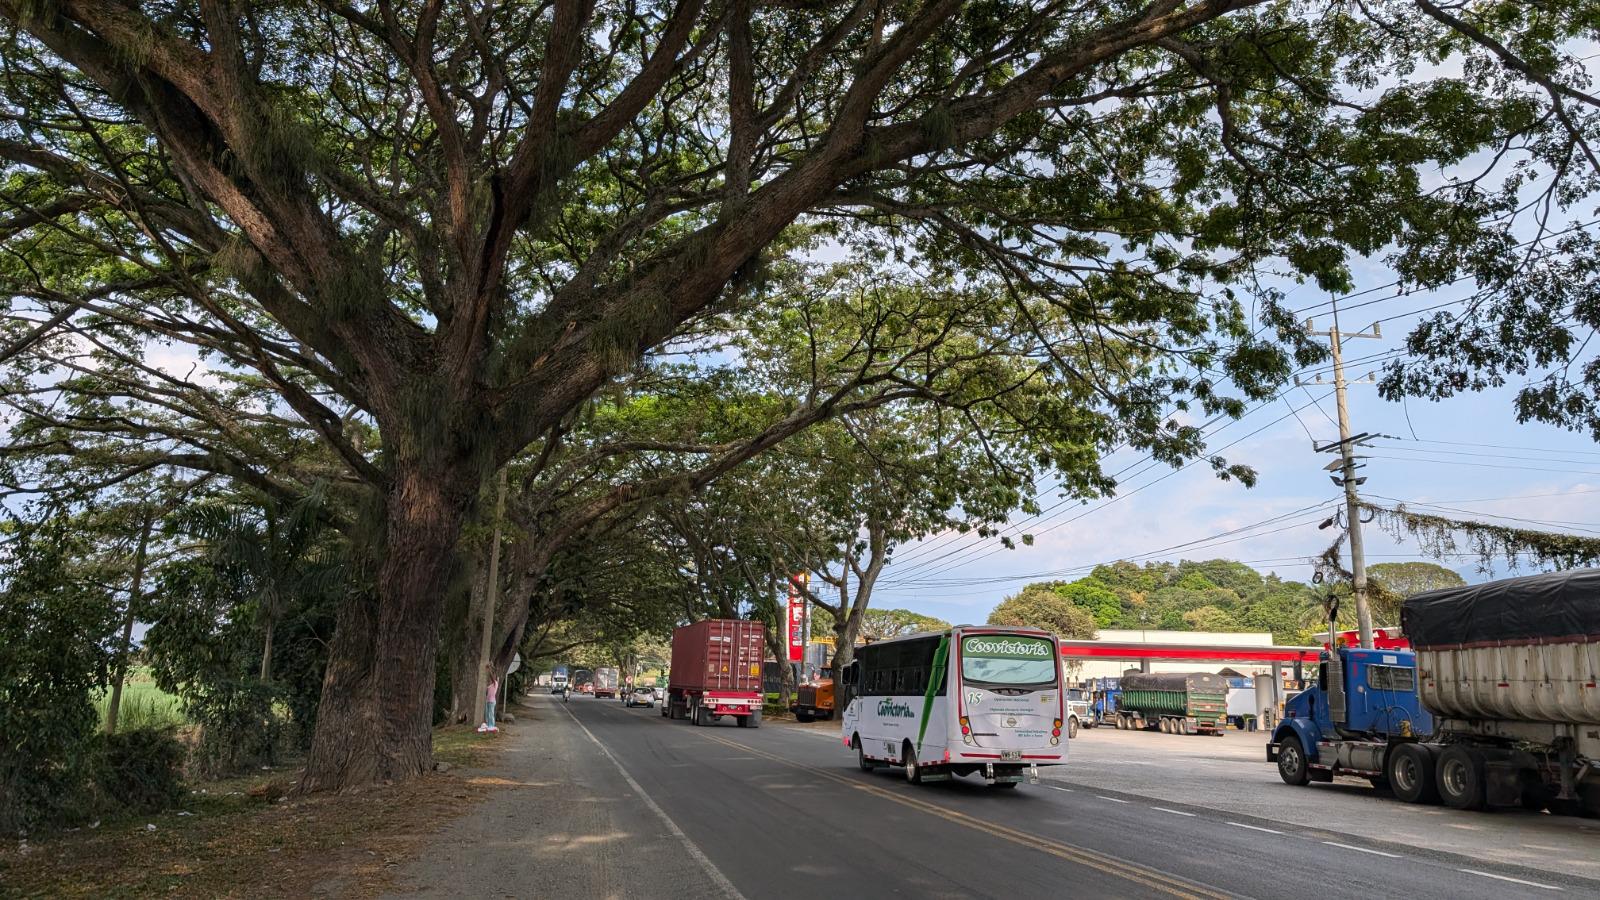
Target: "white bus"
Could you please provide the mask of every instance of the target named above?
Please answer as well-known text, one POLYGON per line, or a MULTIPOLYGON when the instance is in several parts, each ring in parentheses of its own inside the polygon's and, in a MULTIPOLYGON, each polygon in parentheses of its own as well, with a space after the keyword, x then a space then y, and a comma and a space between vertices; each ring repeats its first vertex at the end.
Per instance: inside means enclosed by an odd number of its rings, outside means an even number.
POLYGON ((854 750, 861 770, 900 765, 912 784, 978 773, 995 787, 1012 788, 1027 774, 1037 781, 1037 766, 1065 764, 1068 752, 1063 728, 1067 715, 1061 679, 1060 648, 1054 636, 1041 630, 1002 627, 958 626, 951 629, 878 642, 859 648, 841 677, 845 696, 842 735, 844 745, 854 750))

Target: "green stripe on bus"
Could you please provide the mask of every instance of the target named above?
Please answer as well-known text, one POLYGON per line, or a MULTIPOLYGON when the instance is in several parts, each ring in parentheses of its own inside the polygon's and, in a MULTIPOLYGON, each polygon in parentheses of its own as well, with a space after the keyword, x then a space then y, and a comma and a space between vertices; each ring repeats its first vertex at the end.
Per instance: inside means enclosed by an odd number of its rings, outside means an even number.
POLYGON ((920 758, 923 742, 936 692, 943 679, 948 657, 949 639, 948 633, 942 638, 935 652, 930 673, 928 685, 926 689, 917 745, 917 752, 920 758))

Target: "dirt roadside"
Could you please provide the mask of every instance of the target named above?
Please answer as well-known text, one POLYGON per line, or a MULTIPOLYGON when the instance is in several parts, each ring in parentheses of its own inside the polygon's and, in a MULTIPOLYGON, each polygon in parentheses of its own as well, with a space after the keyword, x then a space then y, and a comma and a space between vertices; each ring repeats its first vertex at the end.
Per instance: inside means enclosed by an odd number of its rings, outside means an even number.
POLYGON ((417 781, 335 796, 295 797, 289 793, 300 774, 287 766, 227 781, 195 784, 181 809, 79 829, 35 842, 9 842, 0 848, 0 897, 203 897, 208 898, 373 897, 392 887, 394 874, 441 828, 473 809, 496 789, 474 774, 475 767, 491 764, 495 756, 538 716, 532 709, 516 708, 517 721, 497 735, 478 735, 468 728, 436 731, 435 752, 444 770, 417 781))

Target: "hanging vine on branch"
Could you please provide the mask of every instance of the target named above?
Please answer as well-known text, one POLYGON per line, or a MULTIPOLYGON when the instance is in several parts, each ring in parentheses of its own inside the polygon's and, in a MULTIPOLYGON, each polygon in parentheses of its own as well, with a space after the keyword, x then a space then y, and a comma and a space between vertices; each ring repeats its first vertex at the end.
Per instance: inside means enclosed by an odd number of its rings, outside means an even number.
POLYGON ((1361 508, 1371 513, 1381 528, 1399 540, 1407 534, 1414 538, 1423 553, 1438 559, 1458 554, 1473 557, 1480 572, 1489 573, 1497 559, 1516 571, 1530 556, 1536 563, 1562 569, 1600 565, 1600 538, 1518 528, 1469 520, 1461 520, 1413 512, 1402 503, 1393 509, 1362 502, 1361 508))

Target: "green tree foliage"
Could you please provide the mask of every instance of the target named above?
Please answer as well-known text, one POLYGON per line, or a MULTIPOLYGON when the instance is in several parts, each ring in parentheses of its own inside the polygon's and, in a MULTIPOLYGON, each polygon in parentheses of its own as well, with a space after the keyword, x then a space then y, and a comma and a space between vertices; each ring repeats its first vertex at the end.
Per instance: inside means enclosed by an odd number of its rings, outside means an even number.
MULTIPOLYGON (((94 489, 161 466, 209 474, 291 502, 323 480, 338 486, 340 527, 371 566, 372 591, 347 595, 306 785, 338 789, 427 771, 429 704, 444 613, 459 593, 462 542, 496 470, 515 467, 527 555, 506 576, 527 579, 496 613, 495 659, 502 667, 530 625, 524 614, 555 555, 648 500, 690 494, 814 423, 896 399, 937 401, 941 414, 891 420, 945 438, 982 426, 979 405, 1008 410, 1006 433, 1050 432, 1043 458, 1077 488, 1110 491, 1098 454, 1125 444, 1174 465, 1203 455, 1201 432, 1172 413, 1237 414, 1285 378, 1290 355, 1260 337, 1250 312, 1259 303, 1291 343, 1299 333, 1258 275, 1287 271, 1331 291, 1349 284, 1348 257, 1390 249, 1412 282, 1433 285, 1467 269, 1586 310, 1562 278, 1502 263, 1517 184, 1567 165, 1586 145, 1565 104, 1586 103, 1573 62, 1552 47, 1587 28, 1589 9, 1540 15, 1493 3, 1489 44, 1430 4, 1140 3, 707 4, 700 2, 493 3, 468 16, 432 3, 215 5, 0 1, 6 51, 0 58, 0 238, 23 251, 0 256, 0 341, 18 490, 94 489), (847 246, 886 283, 926 276, 945 305, 939 316, 892 314, 816 349, 781 346, 783 358, 856 374, 739 423, 734 439, 573 441, 617 387, 660 376, 661 361, 696 347, 733 348, 728 332, 805 313, 773 280, 828 241, 847 246), (1533 159, 1510 179, 1436 177, 1479 157, 1522 159, 1533 159), (149 365, 156 343, 203 372, 149 365), (1449 50, 1470 56, 1463 78, 1436 64, 1449 50)), ((1008 500, 1019 480, 980 481, 971 500, 1008 500)), ((1219 475, 1250 480, 1249 468, 1211 457, 1219 475)), ((1562 202, 1585 193, 1564 178, 1562 202)))
POLYGON ((1092 577, 1060 585, 1054 588, 1054 592, 1075 606, 1090 613, 1099 627, 1111 627, 1122 618, 1123 606, 1121 598, 1108 585, 1092 577))
POLYGON ((1094 616, 1086 610, 1074 604, 1050 586, 1037 584, 1027 586, 1017 594, 1006 598, 991 612, 987 622, 992 625, 1023 626, 1044 629, 1062 638, 1081 639, 1092 639, 1097 632, 1094 616))
POLYGON ((111 661, 109 649, 118 618, 116 603, 93 565, 96 555, 85 535, 85 517, 46 515, 36 521, 11 521, 5 531, 5 567, 0 589, 0 832, 13 836, 70 815, 92 766, 92 738, 99 720, 90 692, 105 686, 111 661))
POLYGON ((869 610, 864 614, 860 634, 861 638, 868 641, 873 641, 930 631, 937 631, 949 628, 950 623, 938 618, 902 609, 887 609, 885 610, 869 610))
POLYGON ((1313 633, 1326 625, 1318 595, 1310 585, 1283 581, 1275 575, 1264 575, 1237 561, 1219 559, 1202 561, 1130 563, 1125 561, 1099 566, 1087 577, 1071 582, 1029 584, 1028 589, 1046 589, 1091 612, 1100 628, 1214 631, 1270 631, 1279 643, 1306 644, 1313 633), (1114 609, 1106 593, 1117 602, 1114 609))
POLYGON ((1373 615, 1379 624, 1398 625, 1401 601, 1415 594, 1443 588, 1464 586, 1467 582, 1456 572, 1434 563, 1422 562, 1402 562, 1398 563, 1380 563, 1367 568, 1369 583, 1376 581, 1382 590, 1375 592, 1373 599, 1373 615))

